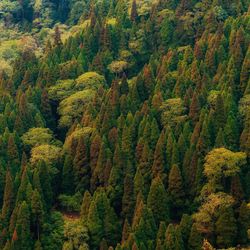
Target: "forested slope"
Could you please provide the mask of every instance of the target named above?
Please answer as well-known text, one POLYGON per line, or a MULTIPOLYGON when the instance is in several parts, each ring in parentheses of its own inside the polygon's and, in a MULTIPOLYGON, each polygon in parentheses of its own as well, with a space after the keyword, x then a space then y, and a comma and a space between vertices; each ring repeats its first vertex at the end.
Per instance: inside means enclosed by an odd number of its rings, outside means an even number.
POLYGON ((0 71, 0 250, 82 250, 86 249, 117 250, 201 250, 224 249, 238 246, 247 247, 250 240, 248 236, 250 225, 250 113, 250 21, 249 2, 245 0, 160 0, 156 1, 144 0, 72 0, 18 1, 3 0, 0 4, 0 59, 4 64, 0 71))

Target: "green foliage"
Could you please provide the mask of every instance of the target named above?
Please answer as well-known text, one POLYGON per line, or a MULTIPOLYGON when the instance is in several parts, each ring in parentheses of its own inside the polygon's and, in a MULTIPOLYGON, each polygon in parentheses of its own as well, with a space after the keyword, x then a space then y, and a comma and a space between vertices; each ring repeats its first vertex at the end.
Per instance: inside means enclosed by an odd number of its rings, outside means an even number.
POLYGON ((117 74, 124 72, 127 68, 128 67, 128 63, 125 61, 113 61, 108 67, 111 72, 117 74))
POLYGON ((180 122, 185 121, 186 116, 184 114, 185 109, 183 105, 183 101, 179 98, 175 98, 173 99, 169 99, 164 102, 161 107, 162 113, 162 123, 163 125, 167 125, 174 126, 180 122))
POLYGON ((50 218, 48 222, 44 224, 43 233, 41 236, 41 242, 44 249, 53 250, 53 249, 62 248, 64 240, 64 223, 63 218, 61 213, 57 212, 52 212, 50 218))
POLYGON ((50 129, 46 128, 32 128, 21 137, 22 140, 24 144, 30 148, 46 144, 49 145, 49 144, 54 145, 60 145, 60 142, 55 140, 53 133, 50 129))
POLYGON ((56 85, 50 87, 48 92, 49 96, 49 98, 53 100, 60 101, 68 97, 76 92, 75 88, 74 90, 75 82, 76 81, 68 79, 70 80, 61 80, 56 83, 56 85))
POLYGON ((64 224, 64 238, 65 238, 62 250, 87 250, 89 249, 88 242, 89 241, 88 230, 79 220, 66 220, 64 224))
POLYGON ((209 186, 205 187, 214 191, 222 189, 221 188, 221 181, 226 178, 234 176, 238 173, 240 172, 240 168, 245 165, 246 161, 246 154, 243 152, 233 152, 227 149, 223 148, 217 148, 208 153, 208 154, 205 159, 206 161, 204 167, 204 173, 207 177, 209 186))
POLYGON ((114 211, 110 206, 109 201, 103 189, 99 189, 101 190, 96 191, 89 208, 87 223, 90 234, 91 247, 95 248, 99 246, 99 242, 104 238, 106 239, 109 245, 113 245, 115 241, 117 236, 116 235, 117 230, 121 231, 116 215, 114 211))
POLYGON ((202 233, 211 237, 215 232, 214 233, 215 224, 221 214, 225 209, 229 209, 233 204, 234 200, 233 200, 232 196, 229 195, 224 193, 215 193, 217 194, 213 194, 209 195, 205 202, 202 205, 199 210, 194 216, 196 227, 200 233, 202 233))
POLYGON ((60 206, 64 211, 71 212, 79 212, 80 210, 80 206, 82 198, 81 194, 78 192, 72 196, 66 195, 59 195, 58 199, 60 204, 60 206))
POLYGON ((11 1, 1 0, 0 5, 0 208, 0 249, 11 250, 97 249, 106 250, 115 248, 119 250, 138 249, 147 250, 186 249, 190 250, 231 248, 249 243, 250 222, 248 201, 250 197, 248 162, 250 154, 249 77, 249 5, 247 0, 214 1, 162 0, 33 0, 11 1), (57 209, 62 210, 64 214, 57 213, 57 209))
POLYGON ((39 162, 40 161, 44 161, 48 164, 56 164, 59 159, 61 155, 61 148, 60 148, 56 146, 45 144, 38 146, 32 148, 31 153, 31 158, 30 160, 32 164, 35 164, 39 162))
POLYGON ((64 127, 70 127, 73 123, 75 119, 80 118, 83 112, 84 107, 93 100, 95 93, 96 92, 90 89, 89 90, 85 90, 77 92, 74 94, 61 101, 58 109, 58 113, 59 113, 61 117, 60 116, 59 126, 63 128, 64 127))
POLYGON ((235 244, 235 240, 237 232, 237 227, 236 218, 235 220, 233 209, 229 207, 223 211, 221 213, 216 223, 216 231, 217 237, 216 241, 218 246, 221 247, 226 248, 224 247, 229 247, 235 244))
POLYGON ((73 145, 77 143, 80 138, 84 139, 84 140, 88 138, 92 135, 95 130, 95 129, 90 127, 86 127, 80 128, 82 127, 77 127, 75 131, 73 132, 68 136, 67 137, 64 144, 64 149, 66 150, 70 150, 73 146, 73 145))
POLYGON ((101 75, 95 72, 88 72, 83 74, 76 79, 76 83, 75 87, 79 92, 79 90, 88 89, 93 89, 97 90, 100 86, 104 86, 105 84, 105 78, 101 75))
POLYGON ((157 224, 159 224, 161 220, 162 221, 168 221, 169 219, 169 207, 167 199, 166 191, 160 178, 159 177, 155 179, 152 182, 149 193, 147 201, 148 206, 152 211, 155 218, 157 224))

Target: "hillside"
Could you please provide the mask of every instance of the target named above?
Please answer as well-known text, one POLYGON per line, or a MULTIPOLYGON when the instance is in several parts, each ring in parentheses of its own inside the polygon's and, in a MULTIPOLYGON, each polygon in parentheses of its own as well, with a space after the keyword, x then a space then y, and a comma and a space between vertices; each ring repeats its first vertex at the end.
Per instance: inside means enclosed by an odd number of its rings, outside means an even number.
POLYGON ((248 0, 130 0, 1 0, 0 6, 0 249, 7 250, 200 250, 227 249, 248 249, 250 245, 250 35, 250 9, 248 0))

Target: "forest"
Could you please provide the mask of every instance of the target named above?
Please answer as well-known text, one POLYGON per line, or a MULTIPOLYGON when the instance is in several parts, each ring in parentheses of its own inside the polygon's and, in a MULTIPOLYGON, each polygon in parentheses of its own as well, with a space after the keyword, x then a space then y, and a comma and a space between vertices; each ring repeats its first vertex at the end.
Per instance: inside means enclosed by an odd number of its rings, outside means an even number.
POLYGON ((250 5, 249 0, 0 0, 0 249, 5 250, 185 250, 250 249, 250 5))

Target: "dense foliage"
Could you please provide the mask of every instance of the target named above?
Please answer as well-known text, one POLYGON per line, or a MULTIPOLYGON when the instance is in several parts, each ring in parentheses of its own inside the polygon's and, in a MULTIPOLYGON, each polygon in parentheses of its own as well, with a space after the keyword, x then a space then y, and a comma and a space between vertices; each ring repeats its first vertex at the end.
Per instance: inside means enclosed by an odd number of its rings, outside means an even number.
POLYGON ((250 242, 250 120, 250 31, 250 9, 248 0, 136 0, 25 0, 19 1, 1 0, 0 8, 0 136, 0 249, 9 250, 85 250, 90 249, 115 250, 195 250, 247 246, 250 242))

